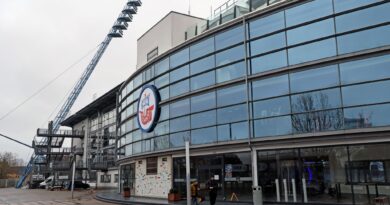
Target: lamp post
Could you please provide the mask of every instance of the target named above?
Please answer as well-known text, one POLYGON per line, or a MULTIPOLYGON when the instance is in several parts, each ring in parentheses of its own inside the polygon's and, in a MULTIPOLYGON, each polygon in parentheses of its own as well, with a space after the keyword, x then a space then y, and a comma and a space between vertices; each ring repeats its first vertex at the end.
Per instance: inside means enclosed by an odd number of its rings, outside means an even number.
POLYGON ((186 162, 186 179, 187 197, 187 205, 191 205, 191 196, 190 173, 190 154, 189 145, 190 147, 189 141, 186 141, 185 144, 186 162))

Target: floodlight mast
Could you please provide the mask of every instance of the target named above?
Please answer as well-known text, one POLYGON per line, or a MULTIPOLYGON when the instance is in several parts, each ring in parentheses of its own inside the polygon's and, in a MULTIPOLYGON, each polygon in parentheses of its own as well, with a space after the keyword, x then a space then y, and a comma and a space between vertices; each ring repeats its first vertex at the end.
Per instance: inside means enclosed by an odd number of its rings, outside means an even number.
MULTIPOLYGON (((104 53, 113 38, 121 38, 123 35, 123 30, 126 30, 128 26, 128 22, 131 22, 133 18, 133 14, 136 14, 138 9, 142 4, 141 0, 128 0, 125 6, 112 27, 110 31, 103 41, 100 45, 98 49, 93 58, 77 82, 75 86, 72 90, 69 96, 54 119, 53 123, 52 132, 54 135, 59 130, 61 122, 66 118, 69 112, 82 90, 104 53)), ((54 137, 50 140, 46 138, 38 140, 35 137, 33 143, 33 149, 36 144, 45 145, 50 149, 51 144, 59 144, 61 147, 65 138, 66 137, 54 137)), ((34 162, 38 155, 34 153, 19 179, 16 188, 20 188, 27 177, 31 172, 33 167, 34 162)))

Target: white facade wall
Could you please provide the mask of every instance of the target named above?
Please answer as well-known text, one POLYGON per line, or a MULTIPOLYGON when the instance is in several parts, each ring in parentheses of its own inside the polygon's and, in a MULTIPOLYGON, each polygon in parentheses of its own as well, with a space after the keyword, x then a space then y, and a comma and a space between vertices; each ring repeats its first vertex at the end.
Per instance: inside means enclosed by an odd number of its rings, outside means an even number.
POLYGON ((119 178, 119 174, 118 170, 110 170, 106 172, 97 172, 97 187, 98 189, 105 188, 117 188, 118 186, 119 178), (103 175, 110 175, 111 177, 111 181, 108 183, 103 183, 101 180, 101 176, 103 175), (115 175, 118 175, 118 182, 115 182, 115 175))
POLYGON ((135 167, 136 167, 135 174, 136 178, 135 183, 135 195, 138 196, 148 197, 161 198, 167 198, 169 191, 172 186, 172 157, 168 156, 158 157, 158 168, 157 175, 146 175, 146 159, 140 160, 137 161, 135 167), (167 161, 162 161, 164 157, 167 161))
POLYGON ((158 53, 159 55, 184 42, 185 40, 185 33, 188 28, 192 27, 201 22, 205 21, 203 19, 179 13, 175 12, 171 12, 167 15, 149 30, 137 40, 137 69, 141 68, 141 67, 147 63, 147 54, 156 48, 158 48, 158 53))

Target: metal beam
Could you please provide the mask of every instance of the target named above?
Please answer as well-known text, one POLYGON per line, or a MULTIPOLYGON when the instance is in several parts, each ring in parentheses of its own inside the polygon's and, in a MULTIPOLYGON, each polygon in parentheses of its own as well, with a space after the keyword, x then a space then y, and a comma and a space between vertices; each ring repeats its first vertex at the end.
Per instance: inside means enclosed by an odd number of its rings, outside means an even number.
POLYGON ((1 136, 5 138, 20 144, 32 149, 32 146, 31 146, 20 141, 19 141, 7 136, 0 133, 0 137, 1 136))

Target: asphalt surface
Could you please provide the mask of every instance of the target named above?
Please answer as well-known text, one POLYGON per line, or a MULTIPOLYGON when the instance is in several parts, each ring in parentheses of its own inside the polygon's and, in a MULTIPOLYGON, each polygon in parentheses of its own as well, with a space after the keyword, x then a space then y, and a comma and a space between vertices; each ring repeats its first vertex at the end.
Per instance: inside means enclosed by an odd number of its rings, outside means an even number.
POLYGON ((89 190, 74 191, 74 196, 73 200, 70 191, 50 191, 38 189, 33 190, 23 189, 5 188, 7 189, 0 189, 0 205, 106 205, 113 205, 110 203, 106 203, 98 201, 93 198, 94 192, 89 190))

